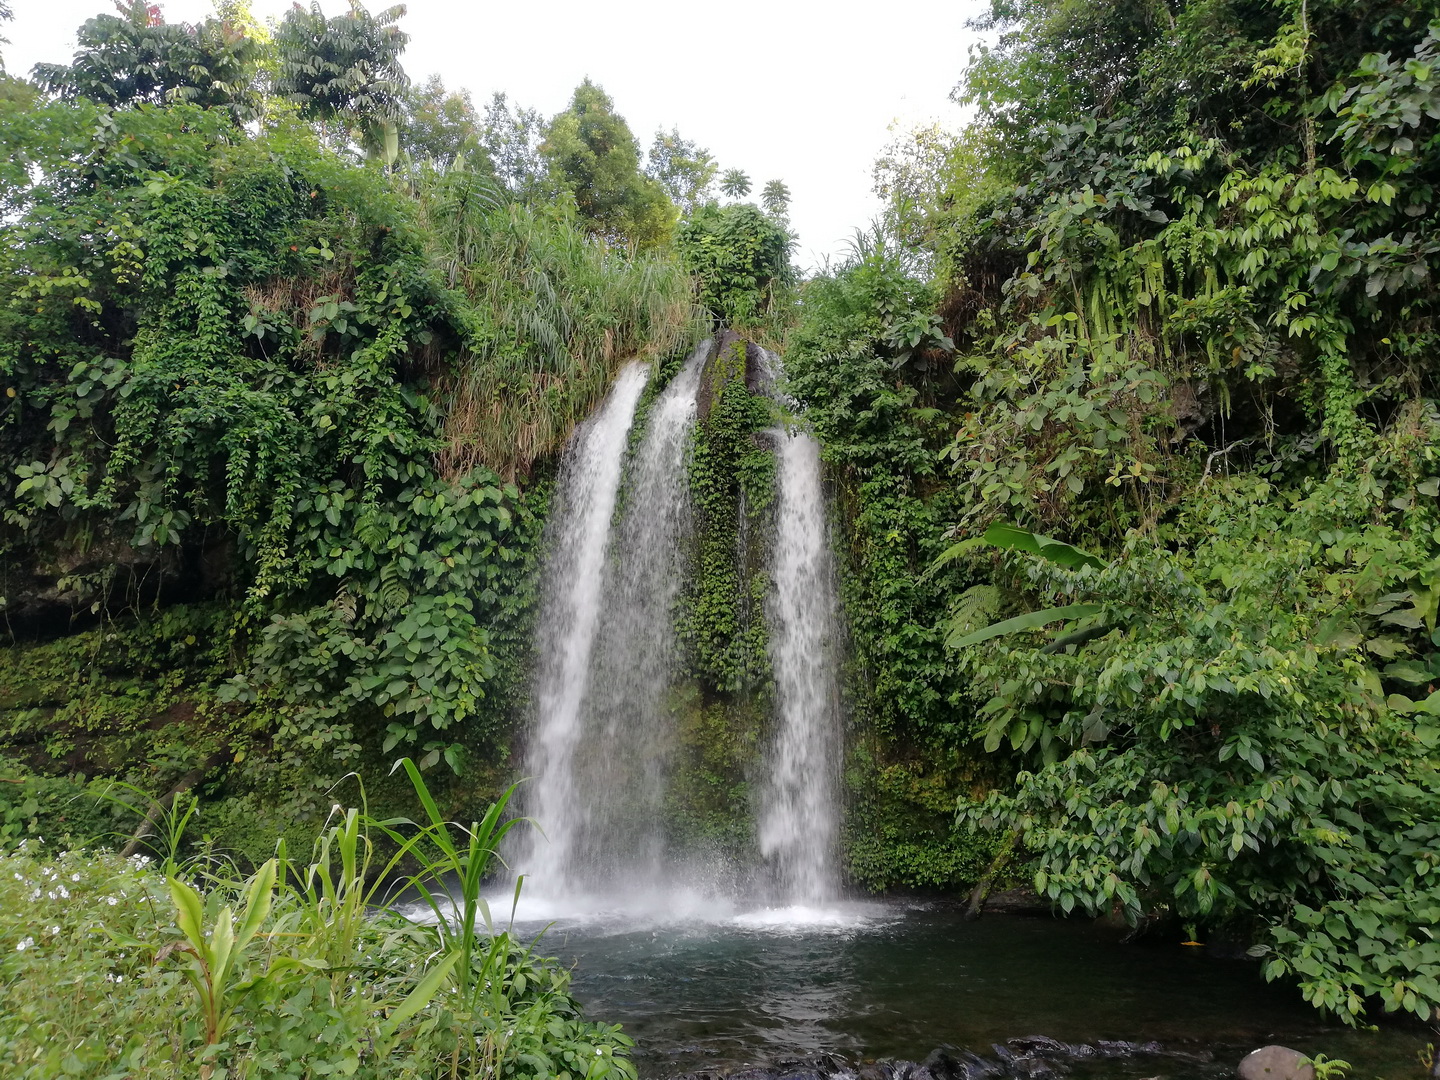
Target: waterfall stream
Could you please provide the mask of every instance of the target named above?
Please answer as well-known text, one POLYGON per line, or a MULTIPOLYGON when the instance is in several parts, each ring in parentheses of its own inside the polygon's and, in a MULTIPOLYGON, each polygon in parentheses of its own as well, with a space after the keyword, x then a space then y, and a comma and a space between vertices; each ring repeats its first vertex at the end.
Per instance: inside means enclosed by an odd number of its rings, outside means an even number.
POLYGON ((527 799, 529 815, 544 825, 523 868, 549 889, 562 891, 569 886, 579 839, 588 811, 572 778, 576 752, 583 733, 583 709, 590 682, 590 668, 600 618, 606 548, 620 486, 627 439, 649 372, 637 361, 623 368, 600 410, 577 429, 561 468, 542 587, 538 634, 537 722, 531 740, 528 765, 534 779, 527 799))
MULTIPOLYGON (((673 726, 666 723, 665 698, 672 679, 676 650, 672 611, 683 582, 689 527, 687 464, 701 370, 710 346, 707 340, 694 353, 650 407, 642 440, 627 470, 623 470, 630 420, 610 415, 610 404, 597 417, 596 432, 582 432, 561 476, 562 493, 601 474, 611 484, 605 519, 580 530, 561 524, 546 573, 561 581, 568 568, 583 564, 590 578, 586 598, 598 604, 595 614, 582 624, 566 606, 547 607, 540 618, 541 647, 576 655, 575 665, 543 665, 534 763, 535 815, 549 837, 538 841, 530 868, 539 891, 553 899, 614 892, 635 881, 656 882, 664 874, 663 801, 673 746, 673 726), (611 525, 622 471, 628 472, 619 524, 611 525), (564 638, 588 633, 581 673, 579 653, 564 638), (558 736, 564 747, 559 754, 546 748, 558 736), (557 692, 549 682, 559 675, 565 688, 557 692), (600 428, 614 429, 618 436, 599 438, 600 428)), ((560 516, 579 516, 567 499, 560 516)))
MULTIPOLYGON (((551 522, 537 633, 536 715, 527 762, 532 779, 525 810, 539 825, 515 867, 529 878, 526 890, 544 908, 557 912, 671 904, 687 889, 666 845, 666 797, 679 744, 672 704, 681 659, 673 620, 693 549, 688 467, 697 414, 697 397, 711 342, 701 345, 648 408, 637 447, 631 434, 647 375, 637 363, 623 369, 604 405, 576 431, 562 464, 551 522)), ((755 899, 783 907, 820 905, 837 898, 840 736, 837 662, 840 619, 817 442, 805 432, 777 429, 767 433, 776 455, 776 501, 767 558, 771 588, 764 607, 774 681, 774 717, 756 776, 756 832, 761 859, 755 899)), ((775 357, 760 352, 760 381, 770 383, 775 357)))
POLYGON ((776 444, 777 510, 771 557, 772 586, 767 607, 776 704, 776 728, 769 755, 769 771, 759 818, 759 843, 762 856, 773 862, 777 899, 784 903, 813 905, 834 899, 838 884, 835 857, 839 811, 838 778, 840 761, 839 696, 837 664, 840 613, 831 556, 818 442, 804 431, 773 431, 776 444))

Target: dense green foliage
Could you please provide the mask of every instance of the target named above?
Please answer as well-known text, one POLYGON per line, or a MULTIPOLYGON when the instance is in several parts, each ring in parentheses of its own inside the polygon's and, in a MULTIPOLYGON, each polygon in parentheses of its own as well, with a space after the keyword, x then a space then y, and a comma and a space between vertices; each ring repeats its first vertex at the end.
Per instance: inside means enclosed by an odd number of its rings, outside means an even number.
MULTIPOLYGON (((481 874, 504 833, 500 803, 468 829, 436 820, 398 832, 354 810, 339 809, 304 861, 270 858, 244 881, 219 861, 178 862, 162 843, 163 862, 76 851, 55 853, 28 841, 0 859, 0 997, 7 1023, 0 1027, 0 1071, 14 1077, 199 1076, 524 1077, 633 1078, 628 1039, 613 1027, 585 1021, 568 990, 569 973, 469 910, 452 924, 422 925, 373 906, 403 881, 387 880, 397 865, 375 860, 372 837, 386 832, 431 873, 481 874)), ((178 838, 188 815, 178 811, 167 837, 178 838)), ((434 807, 416 772, 416 787, 428 811, 434 807)))
POLYGON ((696 280, 697 300, 718 319, 744 325, 764 315, 776 305, 777 295, 792 283, 789 256, 792 239, 781 222, 751 204, 719 205, 710 201, 698 207, 680 224, 675 241, 683 264, 696 280))
POLYGON ((573 197, 579 214, 603 235, 616 239, 627 239, 641 247, 652 247, 667 240, 673 220, 673 206, 659 184, 640 171, 640 148, 624 119, 614 111, 614 103, 603 90, 586 79, 575 91, 568 108, 552 119, 541 149, 559 190, 573 197))
MULTIPOLYGON (((312 828, 330 805, 324 789, 351 767, 376 775, 398 752, 470 777, 452 796, 462 805, 502 783, 510 735, 528 697, 529 623, 550 460, 626 359, 685 348, 696 329, 689 281, 669 251, 636 257, 601 240, 566 207, 527 200, 539 187, 519 174, 530 116, 495 103, 481 126, 433 86, 417 99, 379 100, 404 88, 393 12, 373 20, 360 9, 335 19, 298 11, 316 35, 359 34, 353 65, 374 77, 362 86, 338 71, 322 111, 333 127, 394 120, 397 101, 416 118, 403 173, 362 164, 345 135, 297 119, 322 107, 281 98, 259 68, 245 90, 262 121, 240 129, 233 106, 163 89, 142 93, 114 81, 126 51, 111 40, 85 52, 113 93, 49 98, 23 83, 8 82, 0 119, 5 283, 0 289, 0 463, 11 480, 0 491, 0 600, 10 632, 32 641, 4 653, 0 708, 6 753, 51 776, 124 775, 158 792, 199 782, 221 802, 203 817, 205 828, 240 856, 263 862, 269 835, 312 828)), ((6 806, 7 833, 62 830, 85 842, 112 830, 69 819, 64 780, 35 777, 6 806)), ((166 49, 212 32, 148 20, 127 29, 166 49)))
POLYGON ((1063 908, 1178 917, 1250 936, 1270 975, 1297 978, 1309 1000, 1353 1022, 1371 1004, 1429 1019, 1440 1006, 1440 877, 1433 859, 1440 808, 1440 752, 1432 712, 1437 424, 1433 362, 1440 95, 1434 67, 1440 34, 1424 4, 995 2, 983 23, 999 35, 977 55, 958 94, 978 107, 976 126, 953 142, 930 132, 895 147, 876 171, 891 208, 881 229, 841 270, 805 286, 805 317, 788 345, 792 392, 805 403, 845 489, 851 533, 848 579, 862 680, 878 730, 930 745, 933 762, 967 746, 989 751, 990 798, 957 784, 964 826, 1017 829, 1034 860, 1035 886, 1063 908), (963 541, 1006 521, 1078 544, 1100 557, 1055 561, 1064 544, 1001 553, 963 541))

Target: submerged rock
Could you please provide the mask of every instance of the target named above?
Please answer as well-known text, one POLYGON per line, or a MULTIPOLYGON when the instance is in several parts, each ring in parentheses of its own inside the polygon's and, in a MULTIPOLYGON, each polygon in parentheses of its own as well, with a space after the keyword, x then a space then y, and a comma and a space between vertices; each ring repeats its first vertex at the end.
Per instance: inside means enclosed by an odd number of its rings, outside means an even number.
MULTIPOLYGON (((1015 1037, 992 1046, 993 1058, 983 1057, 970 1050, 946 1045, 935 1049, 922 1062, 900 1059, 888 1059, 850 1066, 829 1054, 801 1060, 783 1060, 767 1066, 752 1066, 724 1073, 702 1072, 677 1075, 670 1080, 1059 1080, 1069 1074, 1072 1063, 1146 1055, 1176 1057, 1188 1060, 1209 1060, 1206 1056, 1168 1051, 1156 1042, 1102 1041, 1072 1044, 1041 1035, 1015 1037)), ((1311 1073, 1242 1075, 1245 1080, 1315 1080, 1311 1073)))
POLYGON ((1298 1051, 1278 1045, 1269 1045, 1251 1052, 1238 1064, 1237 1073, 1241 1080, 1315 1080, 1315 1071, 1308 1059, 1298 1051))

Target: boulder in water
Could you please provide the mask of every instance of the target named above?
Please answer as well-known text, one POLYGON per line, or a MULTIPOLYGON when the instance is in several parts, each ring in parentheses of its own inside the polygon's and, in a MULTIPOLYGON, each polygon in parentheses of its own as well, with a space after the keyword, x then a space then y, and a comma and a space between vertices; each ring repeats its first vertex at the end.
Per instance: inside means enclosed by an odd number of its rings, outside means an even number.
POLYGON ((1253 1051, 1242 1060, 1237 1069, 1240 1080, 1315 1080, 1315 1071, 1308 1058, 1293 1049, 1277 1045, 1269 1045, 1253 1051))

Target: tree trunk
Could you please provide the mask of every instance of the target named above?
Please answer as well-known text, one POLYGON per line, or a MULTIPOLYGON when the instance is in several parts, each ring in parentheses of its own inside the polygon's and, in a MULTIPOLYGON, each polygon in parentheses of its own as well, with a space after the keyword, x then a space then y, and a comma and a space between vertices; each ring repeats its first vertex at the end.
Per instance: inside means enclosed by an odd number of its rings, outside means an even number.
POLYGON ((181 778, 168 794, 154 801, 129 841, 119 854, 126 858, 135 855, 146 838, 152 834, 158 821, 173 805, 177 797, 189 790, 204 779, 208 773, 228 755, 228 750, 223 748, 209 755, 197 766, 181 778))

